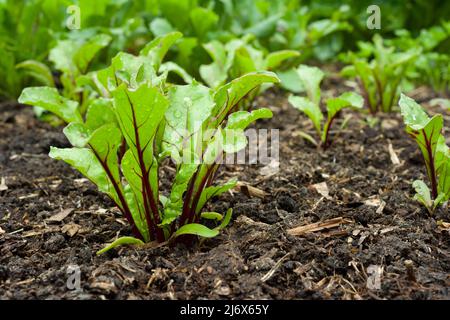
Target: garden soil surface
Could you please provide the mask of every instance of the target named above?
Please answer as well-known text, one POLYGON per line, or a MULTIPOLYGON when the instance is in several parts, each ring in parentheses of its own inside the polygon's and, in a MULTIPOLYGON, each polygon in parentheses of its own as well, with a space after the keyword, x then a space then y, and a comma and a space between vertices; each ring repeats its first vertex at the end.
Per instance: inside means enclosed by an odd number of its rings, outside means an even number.
MULTIPOLYGON (((31 107, 2 103, 0 111, 0 299, 449 299, 450 275, 450 217, 446 206, 431 215, 413 199, 412 181, 419 178, 426 179, 423 159, 416 145, 406 134, 399 114, 379 115, 379 121, 370 127, 366 116, 345 111, 334 125, 332 145, 324 151, 301 137, 300 130, 315 135, 312 126, 306 118, 287 104, 286 94, 271 89, 255 101, 256 106, 272 108, 274 119, 258 122, 258 128, 280 129, 280 157, 278 170, 274 161, 269 165, 228 165, 219 172, 218 180, 222 182, 237 176, 243 186, 214 200, 207 209, 220 212, 234 208, 232 223, 218 236, 191 247, 180 244, 175 246, 119 247, 97 257, 96 251, 119 236, 130 235, 130 229, 108 198, 96 191, 95 186, 66 164, 48 157, 49 146, 70 146, 61 131, 35 119, 31 107), (338 129, 347 115, 352 116, 343 130, 338 129), (291 229, 307 225, 296 236, 291 229), (74 280, 79 270, 80 286, 74 280)), ((325 96, 332 96, 347 88, 339 78, 327 80, 325 96)), ((428 107, 434 93, 420 87, 410 95, 428 107)), ((438 107, 429 107, 430 113, 443 111, 438 107)), ((172 171, 164 167, 165 176, 170 176, 172 171)), ((450 124, 448 113, 443 121, 450 124)))

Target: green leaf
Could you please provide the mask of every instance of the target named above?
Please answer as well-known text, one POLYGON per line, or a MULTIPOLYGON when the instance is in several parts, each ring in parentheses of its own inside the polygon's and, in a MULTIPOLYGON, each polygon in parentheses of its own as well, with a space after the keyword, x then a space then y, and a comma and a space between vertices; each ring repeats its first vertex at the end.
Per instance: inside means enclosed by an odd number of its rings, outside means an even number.
MULTIPOLYGON (((108 168, 110 174, 110 178, 115 184, 119 186, 121 185, 119 171, 118 158, 117 153, 122 141, 122 134, 118 127, 113 123, 111 124, 107 124, 95 130, 90 137, 88 143, 98 159, 102 163, 104 167, 108 168)), ((112 197, 117 201, 117 197, 112 197)))
POLYGON ((167 200, 168 200, 164 207, 164 219, 161 225, 169 224, 182 214, 182 210, 184 201, 191 201, 191 199, 182 199, 187 187, 198 167, 198 164, 192 163, 182 163, 179 167, 176 174, 174 181, 172 185, 170 196, 167 200))
POLYGON ((427 172, 432 188, 432 195, 435 199, 438 195, 436 163, 435 162, 436 150, 441 131, 443 127, 443 120, 442 115, 439 114, 434 116, 430 119, 421 106, 412 99, 402 94, 399 103, 406 127, 406 131, 417 143, 423 155, 426 164, 427 172))
POLYGON ((224 228, 230 223, 232 215, 233 210, 231 209, 233 208, 229 208, 226 213, 224 218, 219 226, 214 229, 218 231, 225 229, 224 228))
MULTIPOLYGON (((163 224, 169 223, 181 214, 183 203, 183 196, 191 179, 196 171, 200 163, 204 148, 203 142, 204 138, 204 133, 202 129, 210 118, 214 103, 210 89, 198 83, 195 82, 190 85, 171 87, 168 93, 170 104, 165 116, 166 125, 162 145, 162 152, 170 155, 172 159, 176 162, 178 166, 177 171, 168 202, 165 207, 163 224)), ((184 201, 190 201, 193 199, 184 199, 184 201)))
POLYGON ((132 218, 135 224, 143 238, 146 243, 150 240, 150 231, 149 231, 145 213, 145 209, 143 205, 143 202, 139 200, 139 196, 135 193, 130 185, 126 185, 124 188, 124 192, 125 200, 130 210, 132 218))
POLYGON ((50 87, 56 87, 54 82, 52 73, 49 67, 43 63, 33 60, 26 60, 16 65, 16 69, 23 69, 25 72, 39 81, 44 85, 50 87))
POLYGON ((317 105, 320 103, 320 99, 321 93, 320 88, 320 84, 324 77, 324 73, 320 68, 304 65, 300 65, 297 70, 297 71, 305 89, 310 100, 317 105))
POLYGON ((152 141, 168 107, 169 103, 167 99, 155 88, 144 84, 139 86, 136 90, 130 90, 124 85, 119 86, 113 93, 114 98, 113 107, 116 113, 122 131, 126 140, 137 160, 141 151, 145 163, 150 164, 153 160, 153 148, 152 141))
POLYGON ((281 87, 288 91, 295 93, 300 93, 304 91, 303 82, 302 82, 298 73, 296 69, 292 68, 285 71, 277 71, 277 74, 280 79, 280 83, 281 87))
POLYGON ((421 203, 431 212, 431 211, 433 207, 433 200, 432 202, 430 191, 428 187, 423 181, 419 180, 415 180, 413 183, 413 188, 415 189, 416 193, 414 197, 414 199, 420 202, 421 203))
POLYGON ((82 123, 80 122, 73 122, 66 126, 63 130, 63 131, 65 135, 71 144, 73 146, 77 147, 82 148, 86 146, 92 134, 92 130, 91 130, 82 123))
POLYGON ((401 113, 404 119, 405 124, 409 127, 414 130, 420 130, 426 127, 430 121, 429 117, 419 104, 418 104, 411 98, 403 94, 402 93, 399 103, 401 109, 401 113))
POLYGON ((117 152, 122 140, 122 136, 120 130, 113 124, 107 124, 95 130, 91 130, 81 123, 71 123, 63 130, 71 144, 80 148, 64 149, 52 149, 50 156, 58 159, 62 159, 76 168, 98 186, 100 190, 106 193, 123 209, 123 203, 121 204, 119 200, 118 192, 122 193, 119 171, 117 152), (91 153, 85 150, 84 146, 89 146, 91 153), (105 182, 105 175, 108 177, 105 182))
POLYGON ((189 25, 189 17, 188 13, 196 7, 196 1, 188 0, 164 0, 157 2, 161 15, 162 16, 169 20, 170 23, 178 30, 186 30, 189 25))
POLYGON ((243 44, 231 50, 228 58, 230 62, 229 75, 231 79, 244 75, 248 73, 257 71, 264 70, 263 52, 252 47, 248 45, 243 44))
POLYGON ((323 117, 323 115, 318 105, 313 102, 307 98, 290 95, 288 99, 289 103, 297 109, 303 112, 310 118, 313 123, 315 128, 319 135, 321 134, 321 124, 323 117))
POLYGON ((268 70, 274 70, 278 68, 285 60, 295 57, 297 57, 301 54, 297 51, 291 50, 280 50, 282 51, 278 51, 270 53, 269 53, 265 59, 264 64, 265 68, 268 70))
POLYGON ((250 112, 244 111, 238 111, 231 114, 228 118, 227 124, 223 132, 224 140, 223 144, 223 148, 226 153, 234 153, 239 151, 243 149, 247 144, 247 139, 244 131, 250 124, 259 119, 268 118, 272 118, 272 111, 267 108, 261 108, 250 112))
POLYGON ((340 72, 340 76, 348 78, 355 77, 357 76, 357 72, 355 66, 353 65, 348 65, 350 66, 345 66, 340 72))
POLYGON ((226 183, 222 185, 216 186, 211 186, 204 189, 201 194, 198 204, 197 203, 196 213, 199 213, 203 208, 208 201, 214 197, 218 196, 229 190, 230 190, 235 187, 237 183, 237 179, 232 179, 226 183))
POLYGON ((176 86, 169 89, 168 95, 170 103, 165 116, 166 124, 162 146, 163 152, 168 152, 176 163, 180 163, 183 157, 187 159, 186 163, 191 163, 190 158, 198 159, 202 151, 202 129, 204 122, 208 120, 214 107, 214 103, 211 90, 197 82, 191 84, 182 86, 176 86))
POLYGON ((325 123, 324 128, 322 134, 322 142, 327 143, 330 128, 333 121, 339 112, 343 109, 348 107, 352 107, 356 109, 362 109, 364 103, 364 99, 359 95, 353 92, 347 92, 336 98, 332 98, 327 100, 327 120, 325 123))
POLYGON ((86 120, 85 124, 87 128, 93 130, 97 129, 106 124, 117 124, 118 127, 116 116, 112 108, 112 100, 108 99, 99 98, 92 101, 89 105, 87 109, 86 116, 86 120))
POLYGON ((179 32, 171 32, 163 36, 160 36, 156 38, 148 44, 140 51, 140 55, 149 58, 151 64, 154 66, 155 70, 158 70, 165 56, 170 48, 176 41, 182 37, 182 34, 179 32))
POLYGON ((156 203, 158 196, 158 174, 157 176, 158 165, 153 153, 153 144, 156 133, 162 122, 169 103, 167 99, 155 88, 144 84, 135 90, 130 90, 123 84, 113 93, 114 101, 113 106, 122 132, 129 147, 122 160, 122 169, 125 176, 139 199, 143 201, 148 197, 153 197, 153 201, 156 203), (151 190, 143 190, 147 185, 149 182, 151 190), (145 191, 146 197, 142 196, 145 191))
POLYGON ((152 215, 149 217, 144 214, 147 210, 152 209, 149 203, 146 203, 147 199, 151 197, 156 201, 158 194, 158 176, 157 172, 158 168, 158 163, 154 157, 150 162, 145 162, 142 167, 138 159, 134 154, 133 150, 128 149, 121 160, 122 172, 126 180, 131 191, 128 191, 127 200, 131 208, 133 204, 135 209, 132 214, 136 222, 136 215, 141 219, 153 219, 152 215), (151 190, 148 191, 144 188, 148 181, 150 184, 151 190), (132 190, 133 196, 131 193, 132 190))
POLYGON ((435 163, 436 171, 439 177, 438 186, 438 198, 436 202, 439 204, 446 201, 450 199, 450 151, 449 147, 445 143, 445 138, 441 135, 438 140, 436 150, 435 163))
POLYGON ((125 236, 127 237, 121 237, 116 240, 102 249, 96 252, 97 255, 100 255, 116 247, 124 245, 142 245, 145 243, 139 239, 133 237, 129 237, 125 236))
POLYGON ((48 87, 32 87, 24 89, 18 100, 20 103, 40 107, 56 115, 68 123, 73 122, 81 122, 82 120, 81 116, 78 110, 78 102, 70 100, 60 95, 57 89, 48 87))
POLYGON ((71 40, 60 40, 55 47, 50 50, 49 55, 49 59, 54 65, 56 69, 65 73, 71 74, 75 74, 78 72, 77 67, 74 63, 73 58, 76 52, 78 47, 77 43, 71 40))
POLYGON ((193 79, 184 69, 174 62, 169 61, 165 63, 164 63, 160 66, 159 71, 161 73, 168 73, 172 72, 176 74, 187 84, 191 84, 193 81, 193 79))
POLYGON ((150 25, 150 29, 155 36, 157 37, 162 36, 168 33, 173 32, 175 31, 173 27, 167 19, 156 17, 151 21, 150 25))
POLYGON ((253 90, 264 83, 278 83, 279 81, 278 77, 273 72, 253 72, 238 78, 219 88, 215 91, 214 98, 216 105, 212 113, 215 116, 217 116, 217 120, 211 123, 210 128, 217 128, 218 124, 222 123, 231 109, 237 105, 241 100, 253 90))
POLYGON ((111 66, 98 72, 97 75, 99 81, 104 87, 110 91, 114 91, 121 82, 125 82, 132 88, 136 88, 143 84, 149 84, 155 86, 161 82, 161 79, 157 77, 155 66, 150 59, 144 56, 135 56, 124 52, 120 52, 113 58, 111 66))
POLYGON ((85 43, 78 47, 73 57, 73 62, 78 68, 82 74, 86 73, 89 66, 91 62, 96 55, 100 50, 108 45, 112 39, 112 37, 108 35, 104 34, 100 34, 93 37, 85 43))
POLYGON ((210 229, 204 225, 195 223, 190 223, 192 224, 188 224, 184 225, 177 230, 173 235, 173 239, 174 239, 179 236, 188 234, 191 235, 196 235, 205 238, 211 238, 216 236, 219 234, 219 230, 214 229, 210 229))
POLYGON ((111 182, 107 174, 92 150, 88 148, 62 148, 51 147, 49 155, 50 157, 58 160, 62 160, 71 165, 95 184, 96 184, 100 191, 106 193, 113 199, 117 199, 117 195, 111 182))
POLYGON ((228 76, 228 71, 230 67, 227 63, 227 52, 225 47, 220 41, 214 40, 208 43, 203 44, 204 49, 208 52, 213 62, 208 65, 200 65, 199 72, 202 78, 210 88, 215 88, 223 84, 226 80, 228 76))
POLYGON ((371 112, 374 113, 377 111, 378 105, 377 99, 379 98, 379 93, 377 90, 376 81, 372 75, 376 72, 369 66, 368 62, 361 60, 356 60, 353 62, 357 75, 359 76, 362 87, 365 92, 368 99, 369 106, 368 106, 371 112))
POLYGON ((307 133, 303 131, 298 131, 297 135, 298 134, 301 137, 308 141, 315 146, 318 146, 318 144, 316 140, 310 135, 307 133))
POLYGON ((263 19, 259 22, 255 24, 243 31, 243 34, 253 34, 259 38, 261 38, 267 36, 275 31, 276 25, 279 20, 282 16, 282 13, 278 13, 276 14, 271 16, 265 19, 263 19))
POLYGON ((271 118, 273 114, 271 110, 267 108, 259 108, 261 109, 254 110, 250 112, 244 111, 238 111, 231 114, 228 118, 226 129, 231 129, 229 130, 237 129, 244 130, 252 123, 259 119, 266 118, 271 118))
POLYGON ((202 219, 213 220, 221 221, 223 218, 222 214, 215 212, 203 212, 202 211, 201 216, 202 219))
POLYGON ((208 31, 212 31, 218 22, 219 18, 216 13, 211 10, 201 7, 197 7, 190 12, 190 19, 196 33, 197 37, 201 39, 205 37, 208 31))

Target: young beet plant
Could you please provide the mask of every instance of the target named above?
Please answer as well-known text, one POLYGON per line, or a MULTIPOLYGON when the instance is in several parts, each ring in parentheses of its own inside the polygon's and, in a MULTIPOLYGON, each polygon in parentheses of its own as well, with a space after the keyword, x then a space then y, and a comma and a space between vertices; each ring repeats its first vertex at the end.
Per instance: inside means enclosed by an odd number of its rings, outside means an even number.
MULTIPOLYGON (((213 185, 215 174, 222 158, 227 154, 236 152, 244 148, 247 142, 244 133, 246 127, 258 118, 269 118, 272 114, 269 109, 260 109, 249 112, 243 111, 233 112, 237 104, 249 92, 264 83, 277 82, 278 78, 273 73, 252 73, 234 80, 214 91, 196 82, 185 86, 171 85, 166 92, 159 86, 152 86, 151 78, 136 80, 136 74, 130 78, 125 76, 118 80, 116 73, 120 71, 123 76, 126 70, 116 70, 107 81, 117 81, 111 93, 113 102, 92 103, 88 109, 84 120, 77 117, 63 131, 74 148, 51 148, 50 154, 52 158, 63 160, 78 170, 95 184, 114 201, 130 224, 134 237, 119 238, 99 253, 121 244, 140 244, 153 241, 160 242, 171 241, 182 235, 194 235, 207 238, 215 236, 228 224, 231 214, 230 208, 224 216, 218 213, 202 212, 208 200, 232 188, 237 181, 232 180, 223 185, 213 185), (162 162, 169 157, 175 164, 176 173, 169 193, 161 193, 160 172, 163 168, 162 162), (221 224, 212 230, 201 223, 202 219, 212 219, 222 220, 221 224), (125 140, 126 150, 123 154, 119 151, 125 140)), ((60 100, 67 105, 72 101, 60 100)))
POLYGON ((450 196, 450 151, 441 132, 443 125, 443 117, 439 113, 430 119, 421 106, 412 99, 402 94, 399 103, 406 127, 407 132, 417 143, 422 153, 424 158, 431 189, 421 180, 417 180, 412 183, 416 191, 415 199, 422 203, 431 214, 437 206, 449 200, 450 196))
MULTIPOLYGON (((330 144, 330 129, 333 122, 341 110, 348 107, 359 109, 363 108, 363 98, 358 94, 351 92, 347 92, 337 97, 326 100, 327 118, 323 124, 324 116, 320 107, 321 95, 320 84, 325 74, 318 67, 311 67, 304 65, 300 65, 297 72, 302 84, 304 91, 306 91, 307 97, 302 97, 291 95, 288 100, 290 104, 307 115, 313 123, 315 129, 320 138, 322 147, 327 148, 330 144)), ((302 136, 309 141, 318 146, 318 144, 314 138, 305 132, 301 132, 302 136)))
MULTIPOLYGON (((111 65, 104 69, 87 73, 88 69, 97 53, 109 43, 111 37, 106 35, 98 35, 87 41, 82 43, 71 40, 65 40, 58 42, 57 46, 51 50, 49 58, 61 73, 62 97, 56 88, 49 70, 46 71, 50 76, 46 87, 32 87, 24 89, 18 100, 21 103, 37 107, 50 113, 66 123, 80 121, 92 104, 105 103, 101 98, 111 99, 111 91, 115 89, 120 82, 125 81, 136 84, 148 80, 155 86, 164 86, 169 72, 175 72, 187 83, 193 81, 188 74, 175 63, 170 62, 162 63, 163 59, 170 48, 182 35, 178 32, 173 32, 156 38, 144 47, 138 56, 123 52, 119 52, 112 60, 111 65)), ((36 70, 36 76, 44 77, 45 71, 38 74, 36 70)))
POLYGON ((416 48, 403 52, 394 52, 394 47, 384 47, 382 37, 376 34, 373 39, 373 43, 360 43, 361 51, 359 55, 351 53, 349 59, 352 65, 346 67, 341 71, 344 76, 356 78, 359 84, 360 88, 370 112, 375 115, 378 111, 387 112, 391 112, 394 105, 398 98, 399 93, 402 81, 405 79, 408 66, 417 58, 420 52, 420 48, 416 48))
MULTIPOLYGON (((199 72, 202 78, 209 87, 214 88, 219 87, 231 79, 239 77, 250 72, 263 71, 273 71, 279 68, 285 61, 299 56, 299 52, 292 50, 285 50, 277 51, 267 54, 262 50, 256 48, 249 43, 254 39, 254 35, 248 35, 238 39, 234 39, 225 44, 218 41, 214 40, 203 45, 204 48, 208 53, 213 61, 209 64, 200 66, 199 72)), ((260 94, 262 90, 267 89, 267 87, 262 88, 258 86, 257 90, 251 91, 240 103, 239 110, 249 110, 255 97, 260 94)))
POLYGON ((268 118, 273 115, 269 109, 235 112, 243 98, 262 84, 279 82, 276 75, 269 72, 256 72, 247 74, 213 90, 194 81, 187 85, 173 85, 166 82, 168 68, 161 72, 163 57, 173 42, 180 37, 179 32, 155 39, 142 50, 139 56, 119 52, 108 68, 95 72, 84 82, 98 97, 91 99, 84 115, 80 111, 76 101, 63 97, 53 88, 25 89, 21 97, 21 102, 41 106, 53 112, 69 123, 63 131, 73 147, 63 149, 52 147, 49 154, 53 158, 63 160, 77 169, 113 200, 131 226, 133 237, 121 237, 98 253, 104 252, 117 245, 172 241, 182 235, 206 237, 216 236, 230 221, 231 208, 224 215, 214 212, 202 212, 208 201, 234 187, 237 182, 233 180, 221 185, 214 185, 214 179, 222 158, 243 149, 247 142, 244 132, 246 127, 259 118, 268 118), (175 168, 175 175, 170 190, 161 190, 161 172, 171 163, 175 168), (204 219, 222 220, 220 225, 212 229, 202 224, 204 219))

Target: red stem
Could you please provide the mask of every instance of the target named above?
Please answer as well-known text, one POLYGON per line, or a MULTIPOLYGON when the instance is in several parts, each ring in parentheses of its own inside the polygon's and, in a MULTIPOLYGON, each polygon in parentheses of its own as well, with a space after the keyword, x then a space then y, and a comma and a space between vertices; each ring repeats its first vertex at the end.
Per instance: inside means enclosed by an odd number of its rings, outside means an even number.
POLYGON ((127 92, 125 91, 128 101, 131 107, 133 122, 136 143, 136 147, 138 154, 138 159, 142 174, 141 181, 143 188, 143 194, 145 213, 148 227, 158 242, 164 242, 165 240, 164 234, 162 229, 157 226, 160 222, 158 207, 155 200, 149 180, 149 171, 147 170, 143 155, 144 151, 140 144, 140 138, 135 112, 134 107, 132 102, 127 92), (154 213, 152 218, 151 213, 154 213))
POLYGON ((114 199, 112 199, 122 212, 122 213, 129 223, 131 225, 132 231, 136 238, 143 240, 143 238, 136 225, 132 217, 131 212, 125 199, 122 193, 109 168, 105 162, 101 158, 92 146, 91 147, 92 151, 101 164, 108 176, 117 194, 122 205, 121 207, 114 199))
MULTIPOLYGON (((437 184, 437 180, 434 163, 434 157, 432 152, 431 139, 429 140, 427 137, 424 129, 422 129, 422 133, 424 134, 426 150, 429 155, 429 176, 431 184, 432 190, 432 195, 433 199, 436 199, 438 195, 437 184)), ((433 133, 433 130, 430 136, 431 138, 434 132, 433 133)))

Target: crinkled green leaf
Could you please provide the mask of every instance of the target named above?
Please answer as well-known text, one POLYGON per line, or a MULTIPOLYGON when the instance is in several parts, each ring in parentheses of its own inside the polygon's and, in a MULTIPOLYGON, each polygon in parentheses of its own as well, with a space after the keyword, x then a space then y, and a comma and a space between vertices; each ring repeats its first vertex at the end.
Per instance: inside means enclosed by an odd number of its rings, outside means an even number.
POLYGON ((181 162, 183 157, 186 159, 194 158, 193 160, 198 159, 202 152, 203 136, 202 128, 205 121, 208 120, 214 107, 213 97, 210 89, 198 83, 191 83, 193 84, 182 86, 178 86, 170 88, 168 94, 170 104, 165 116, 166 124, 162 146, 163 152, 168 152, 177 163, 181 162))
POLYGON ((151 60, 144 56, 136 56, 123 52, 121 52, 115 56, 112 61, 112 65, 106 69, 98 72, 98 77, 103 86, 111 91, 112 91, 122 82, 129 84, 131 88, 136 88, 145 83, 155 86, 159 84, 161 80, 157 75, 155 70, 157 70, 151 60))

